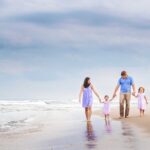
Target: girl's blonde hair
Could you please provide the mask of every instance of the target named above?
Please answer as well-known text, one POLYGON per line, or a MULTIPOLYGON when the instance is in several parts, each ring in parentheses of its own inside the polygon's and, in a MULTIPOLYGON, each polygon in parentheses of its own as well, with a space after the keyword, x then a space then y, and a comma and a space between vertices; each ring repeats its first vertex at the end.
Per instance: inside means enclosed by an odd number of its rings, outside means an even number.
POLYGON ((143 89, 143 92, 145 92, 145 88, 143 87, 139 87, 138 92, 140 92, 140 89, 143 89))

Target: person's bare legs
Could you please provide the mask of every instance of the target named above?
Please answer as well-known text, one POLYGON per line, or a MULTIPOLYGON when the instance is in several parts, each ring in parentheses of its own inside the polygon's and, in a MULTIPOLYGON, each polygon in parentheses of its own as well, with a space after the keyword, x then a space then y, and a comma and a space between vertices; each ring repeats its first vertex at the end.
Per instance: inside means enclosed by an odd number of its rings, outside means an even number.
POLYGON ((140 109, 140 117, 144 116, 144 110, 142 109, 140 109))
POLYGON ((105 117, 105 124, 107 132, 110 132, 111 130, 111 126, 110 121, 109 114, 106 114, 105 117))
POLYGON ((109 113, 107 116, 108 122, 109 120, 109 113))
POLYGON ((92 112, 92 108, 90 106, 89 108, 89 122, 91 120, 92 112))
POLYGON ((85 111, 86 120, 88 121, 88 108, 86 106, 85 111))
POLYGON ((92 111, 91 107, 87 107, 86 109, 85 107, 85 112, 87 122, 88 121, 90 121, 92 113, 92 111))
POLYGON ((143 117, 144 115, 145 109, 144 111, 143 109, 143 117))
POLYGON ((107 119, 107 115, 105 113, 105 122, 106 128, 108 124, 107 119))
POLYGON ((105 115, 105 121, 107 121, 107 115, 105 115))
POLYGON ((109 113, 107 116, 108 121, 108 125, 110 131, 111 130, 110 117, 109 113))
POLYGON ((142 117, 142 110, 140 108, 140 117, 142 117))

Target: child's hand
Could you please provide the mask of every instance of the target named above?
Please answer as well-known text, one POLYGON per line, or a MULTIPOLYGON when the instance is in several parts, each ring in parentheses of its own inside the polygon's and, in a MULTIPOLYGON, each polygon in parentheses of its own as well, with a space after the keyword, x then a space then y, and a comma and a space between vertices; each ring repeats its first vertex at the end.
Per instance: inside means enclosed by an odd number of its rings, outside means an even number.
POLYGON ((134 92, 132 92, 132 96, 136 96, 136 93, 134 92))

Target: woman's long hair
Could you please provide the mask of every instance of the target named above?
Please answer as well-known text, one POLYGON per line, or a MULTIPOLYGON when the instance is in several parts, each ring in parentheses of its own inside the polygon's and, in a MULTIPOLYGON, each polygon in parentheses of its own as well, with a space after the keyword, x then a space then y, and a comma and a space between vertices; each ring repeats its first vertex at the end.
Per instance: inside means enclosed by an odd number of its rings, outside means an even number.
POLYGON ((87 82, 91 79, 88 77, 87 76, 84 80, 84 81, 83 85, 85 89, 86 88, 90 86, 91 85, 87 82))

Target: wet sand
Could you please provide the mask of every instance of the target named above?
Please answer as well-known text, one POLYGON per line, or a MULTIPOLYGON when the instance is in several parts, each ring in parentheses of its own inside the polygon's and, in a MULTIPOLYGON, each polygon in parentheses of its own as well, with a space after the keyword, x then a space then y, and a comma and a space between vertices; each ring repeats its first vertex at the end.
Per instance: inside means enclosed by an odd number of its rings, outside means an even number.
MULTIPOLYGON (((100 116, 100 110, 94 110, 94 113, 92 117, 92 121, 87 123, 85 120, 84 112, 83 109, 74 110, 72 109, 69 110, 66 109, 62 110, 54 111, 48 110, 44 111, 42 110, 38 115, 36 120, 31 122, 25 129, 19 130, 13 130, 6 132, 0 132, 0 150, 17 150, 15 149, 23 150, 81 150, 97 150, 101 149, 108 150, 140 150, 144 147, 145 150, 149 150, 150 142, 149 144, 150 137, 142 131, 137 127, 133 124, 135 118, 126 120, 125 119, 121 120, 114 119, 109 122, 105 122, 104 118, 100 116)), ((113 113, 114 117, 116 115, 113 113)))

